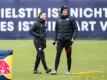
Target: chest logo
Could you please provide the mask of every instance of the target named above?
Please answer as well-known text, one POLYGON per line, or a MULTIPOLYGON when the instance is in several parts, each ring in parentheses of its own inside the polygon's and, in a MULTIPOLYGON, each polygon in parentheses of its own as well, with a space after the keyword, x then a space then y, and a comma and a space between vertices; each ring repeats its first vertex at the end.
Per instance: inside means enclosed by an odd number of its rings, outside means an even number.
POLYGON ((59 20, 60 22, 62 21, 60 20, 59 20))
POLYGON ((43 27, 43 25, 40 26, 43 27))
POLYGON ((70 19, 68 18, 65 20, 68 21, 70 19))

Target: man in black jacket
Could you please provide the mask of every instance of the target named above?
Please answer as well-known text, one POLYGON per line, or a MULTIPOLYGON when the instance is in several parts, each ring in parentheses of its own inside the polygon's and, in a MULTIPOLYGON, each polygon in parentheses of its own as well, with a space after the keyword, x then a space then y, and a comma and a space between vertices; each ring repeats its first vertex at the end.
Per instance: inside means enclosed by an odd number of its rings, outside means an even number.
POLYGON ((40 72, 38 72, 38 68, 40 61, 40 59, 42 63, 45 70, 46 70, 46 74, 47 73, 51 72, 51 69, 48 68, 45 60, 44 48, 46 48, 46 25, 45 27, 46 13, 45 12, 41 12, 39 15, 39 16, 34 23, 31 28, 30 31, 29 31, 32 36, 34 36, 34 44, 37 51, 36 62, 35 60, 34 74, 40 74, 40 72))
POLYGON ((60 57, 62 52, 62 50, 64 47, 66 51, 67 61, 67 65, 68 69, 66 73, 66 75, 69 75, 70 74, 71 64, 71 54, 72 48, 71 48, 73 41, 73 40, 76 36, 77 29, 77 25, 75 20, 73 16, 71 18, 69 15, 69 11, 67 7, 66 6, 62 6, 61 9, 61 13, 59 14, 61 14, 59 18, 56 20, 55 33, 55 41, 53 42, 54 46, 57 42, 57 52, 55 62, 55 70, 51 73, 54 75, 58 74, 57 73, 58 66, 60 61, 60 57))

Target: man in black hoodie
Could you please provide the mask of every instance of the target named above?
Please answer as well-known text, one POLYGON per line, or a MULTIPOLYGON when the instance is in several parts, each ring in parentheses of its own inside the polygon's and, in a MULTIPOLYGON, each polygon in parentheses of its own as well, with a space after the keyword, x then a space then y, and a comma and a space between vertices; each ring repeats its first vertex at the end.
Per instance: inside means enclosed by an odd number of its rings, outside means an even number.
POLYGON ((34 68, 34 74, 40 74, 40 72, 38 72, 38 68, 40 61, 40 59, 42 63, 45 70, 46 70, 46 74, 47 73, 51 72, 51 69, 48 68, 45 60, 44 48, 46 48, 46 25, 45 27, 46 13, 45 12, 41 12, 38 17, 35 21, 31 28, 29 32, 33 37, 34 35, 34 44, 37 51, 37 54, 34 68))
POLYGON ((72 47, 71 49, 73 41, 73 40, 76 36, 77 29, 77 25, 75 20, 73 16, 71 18, 69 15, 69 11, 67 7, 66 6, 62 6, 61 9, 61 13, 59 14, 61 14, 59 18, 56 20, 55 33, 55 41, 53 42, 54 46, 57 42, 57 52, 55 62, 55 68, 53 72, 51 73, 54 75, 58 74, 57 73, 58 66, 60 61, 60 57, 63 49, 64 47, 66 51, 67 61, 67 65, 68 69, 66 73, 66 75, 69 75, 70 74, 71 64, 71 55, 72 47))

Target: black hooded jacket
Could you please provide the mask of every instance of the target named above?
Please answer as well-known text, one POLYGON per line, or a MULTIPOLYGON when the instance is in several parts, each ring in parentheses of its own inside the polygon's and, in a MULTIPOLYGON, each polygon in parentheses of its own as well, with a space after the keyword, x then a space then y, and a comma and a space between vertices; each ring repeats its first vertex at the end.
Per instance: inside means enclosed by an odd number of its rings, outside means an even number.
POLYGON ((72 16, 71 18, 68 14, 67 16, 59 16, 61 17, 57 18, 56 22, 55 31, 55 41, 60 40, 70 40, 75 37, 76 37, 77 27, 77 25, 74 17, 72 16))
POLYGON ((46 30, 45 21, 40 19, 41 18, 37 18, 34 23, 31 27, 31 28, 29 32, 33 37, 34 35, 34 40, 40 41, 45 44, 46 42, 46 30))

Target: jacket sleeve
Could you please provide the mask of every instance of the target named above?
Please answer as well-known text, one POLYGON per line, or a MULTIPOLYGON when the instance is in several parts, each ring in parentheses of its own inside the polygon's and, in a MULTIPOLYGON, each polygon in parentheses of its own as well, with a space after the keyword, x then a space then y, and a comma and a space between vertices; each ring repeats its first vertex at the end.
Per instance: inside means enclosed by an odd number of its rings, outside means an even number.
POLYGON ((55 39, 53 40, 57 41, 58 29, 58 23, 56 21, 55 28, 55 39))
POLYGON ((34 23, 31 27, 30 31, 29 32, 32 36, 37 37, 39 37, 39 33, 36 32, 37 27, 38 27, 36 23, 34 23))
POLYGON ((75 18, 73 16, 71 21, 72 25, 72 30, 73 28, 72 33, 72 38, 76 38, 77 36, 77 32, 78 30, 75 18))

